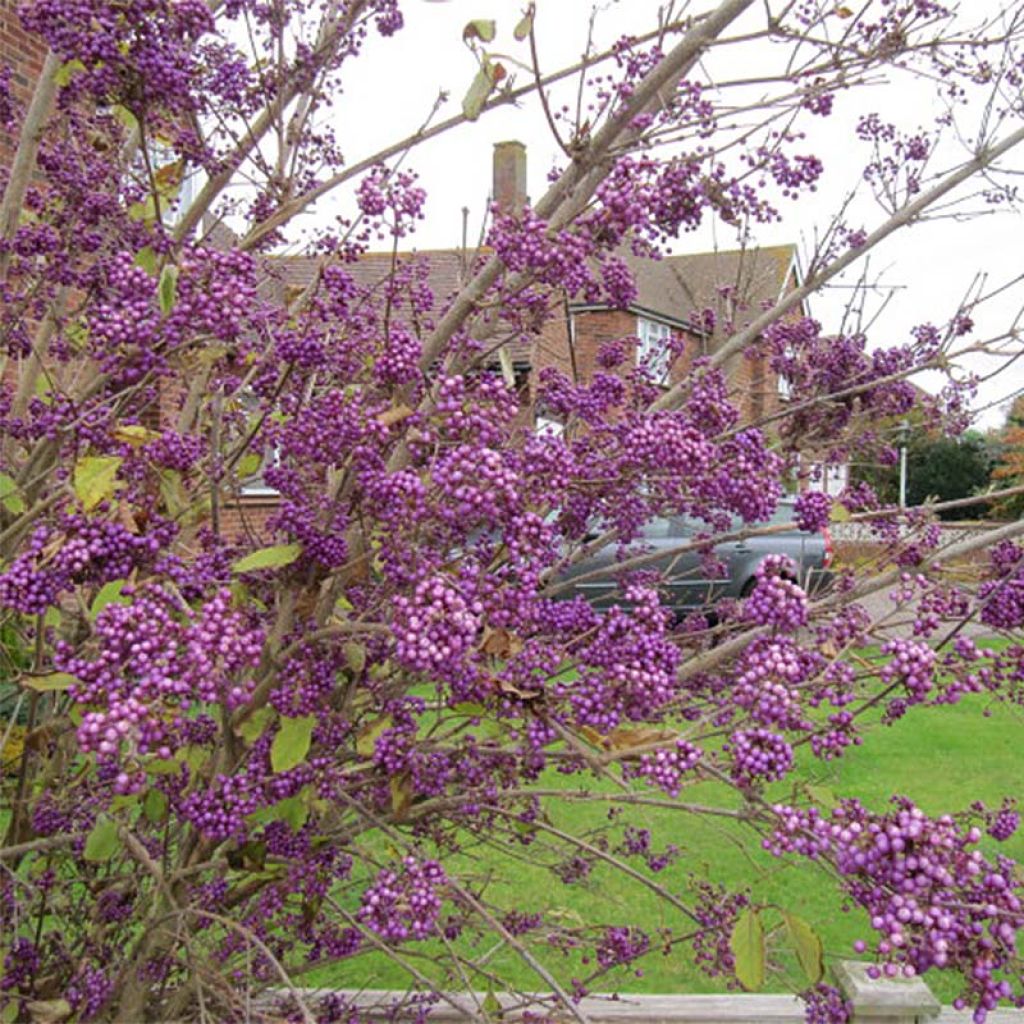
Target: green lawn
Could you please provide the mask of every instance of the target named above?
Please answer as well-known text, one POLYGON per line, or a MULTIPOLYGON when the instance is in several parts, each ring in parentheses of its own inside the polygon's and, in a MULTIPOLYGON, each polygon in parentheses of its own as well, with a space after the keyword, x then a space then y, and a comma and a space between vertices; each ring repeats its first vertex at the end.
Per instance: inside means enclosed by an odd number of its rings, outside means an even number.
MULTIPOLYGON (((997 806, 1004 796, 1020 796, 1024 711, 971 696, 954 707, 916 708, 894 725, 874 728, 862 747, 850 748, 842 758, 826 764, 812 757, 808 746, 801 747, 796 781, 822 786, 839 795, 859 797, 870 808, 882 810, 890 793, 907 795, 929 813, 964 810, 976 798, 997 806)), ((634 807, 625 810, 618 823, 651 828, 659 847, 674 841, 686 855, 652 878, 687 901, 688 873, 733 887, 751 886, 755 902, 777 906, 806 917, 821 934, 828 956, 850 956, 855 938, 871 938, 863 911, 846 908, 832 880, 808 862, 790 863, 763 853, 750 829, 723 819, 708 819, 661 809, 634 807)), ((513 845, 478 850, 460 859, 461 866, 472 866, 480 879, 489 878, 488 897, 510 909, 555 913, 563 922, 582 924, 635 924, 654 934, 660 927, 685 928, 686 922, 678 910, 611 866, 599 864, 586 880, 567 887, 553 877, 541 850, 513 845)), ((683 948, 666 956, 656 952, 642 960, 642 977, 622 971, 597 987, 652 992, 721 992, 724 982, 699 974, 683 948)), ((399 967, 373 954, 315 971, 306 983, 343 987, 404 987, 408 979, 399 967)), ((576 835, 607 825, 607 806, 548 799, 544 805, 552 825, 576 835)), ((510 983, 529 989, 543 987, 518 958, 502 950, 487 962, 510 983)), ((545 961, 562 983, 587 971, 576 956, 552 952, 545 961)), ((684 791, 681 799, 708 805, 734 799, 723 788, 706 782, 684 791)), ((957 989, 955 979, 932 976, 928 979, 940 997, 950 1000, 957 989)), ((987 845, 1024 860, 1024 838, 1018 835, 1005 844, 987 845)), ((430 964, 415 955, 432 951, 430 943, 403 949, 430 975, 430 964)), ((768 794, 772 800, 787 800, 793 785, 792 777, 768 794)), ((460 951, 476 958, 487 950, 462 941, 460 951)), ((766 987, 784 991, 787 981, 776 973, 766 987)), ((544 781, 546 788, 558 785, 558 778, 544 781)), ((487 986, 479 977, 473 985, 487 986)))

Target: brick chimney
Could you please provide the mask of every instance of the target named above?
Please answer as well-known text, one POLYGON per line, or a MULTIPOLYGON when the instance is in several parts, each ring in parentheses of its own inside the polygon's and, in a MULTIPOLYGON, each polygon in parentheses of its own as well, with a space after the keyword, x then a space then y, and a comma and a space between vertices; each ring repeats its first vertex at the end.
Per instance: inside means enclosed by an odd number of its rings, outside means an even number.
POLYGON ((492 192, 493 200, 502 211, 520 211, 527 201, 526 162, 526 149, 523 143, 514 140, 496 143, 494 147, 493 160, 493 179, 492 192))

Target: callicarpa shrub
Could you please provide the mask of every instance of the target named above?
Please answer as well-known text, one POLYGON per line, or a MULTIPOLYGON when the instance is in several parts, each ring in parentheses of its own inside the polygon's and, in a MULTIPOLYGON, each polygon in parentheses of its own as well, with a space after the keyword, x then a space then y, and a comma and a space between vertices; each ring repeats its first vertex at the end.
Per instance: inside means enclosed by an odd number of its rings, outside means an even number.
POLYGON ((1012 339, 975 337, 976 293, 947 320, 926 309, 905 341, 809 318, 804 301, 889 236, 950 204, 969 178, 986 204, 1015 204, 998 161, 1024 138, 1019 20, 988 2, 961 14, 934 0, 723 2, 676 9, 555 73, 538 63, 548 4, 529 5, 506 26, 475 19, 462 32, 476 71, 458 111, 373 154, 331 106, 362 61, 383 61, 416 0, 30 0, 1 14, 39 61, 0 72, 4 164, 0 210, 0 723, 3 765, 0 864, 0 1017, 4 1021, 361 1020, 353 990, 384 979, 397 1019, 423 1019, 454 990, 483 991, 475 1017, 492 1018, 499 993, 520 994, 532 1020, 586 1020, 581 997, 627 984, 659 957, 682 957, 721 988, 779 986, 806 994, 810 1021, 844 1021, 849 1010, 826 978, 814 921, 705 874, 690 839, 727 827, 782 864, 822 867, 863 929, 856 951, 882 976, 948 971, 980 1021, 1001 999, 1024 1003, 1016 948, 1022 916, 1019 868, 999 848, 1017 829, 1013 800, 928 814, 904 797, 879 808, 802 783, 808 766, 847 756, 878 725, 976 693, 1016 702, 1024 672, 1024 524, 1012 523, 944 550, 932 508, 886 509, 866 486, 800 498, 796 515, 807 530, 851 518, 876 540, 877 564, 840 570, 831 593, 812 594, 787 556, 765 560, 745 598, 675 617, 643 539, 653 517, 688 517, 706 574, 722 574, 714 544, 755 535, 811 463, 892 458, 893 424, 910 414, 937 430, 962 428, 973 382, 957 358, 982 347, 1013 361, 1012 339), (638 355, 636 337, 608 338, 588 372, 538 357, 569 302, 622 310, 637 301, 636 261, 658 261, 681 236, 712 224, 745 237, 810 203, 835 154, 809 134, 844 111, 872 206, 848 205, 820 236, 800 280, 774 302, 746 307, 722 281, 717 306, 683 311, 691 326, 666 342, 675 374, 638 355), (431 208, 415 168, 422 144, 515 103, 548 125, 559 157, 534 205, 494 205, 482 248, 462 251, 460 274, 439 291, 428 258, 400 253, 431 208), (932 123, 905 128, 860 87, 887 77, 898 85, 921 75, 948 105, 932 123), (658 904, 656 929, 612 902, 585 916, 564 907, 613 874, 658 904), (605 607, 574 597, 564 573, 602 549, 613 550, 605 607), (749 362, 785 384, 786 402, 750 414, 736 384, 749 362), (952 559, 990 548, 973 576, 945 571, 952 559), (921 392, 907 378, 926 369, 946 376, 938 393, 921 392), (286 256, 301 240, 308 273, 296 286, 286 256), (992 646, 962 626, 973 619, 1011 642, 992 646), (511 348, 532 358, 527 386, 515 377, 511 348), (951 160, 947 135, 975 141, 951 160), (647 827, 652 806, 679 827, 647 827), (543 887, 515 881, 526 870, 543 871, 543 887), (318 226, 301 233, 295 219, 314 209, 318 226))

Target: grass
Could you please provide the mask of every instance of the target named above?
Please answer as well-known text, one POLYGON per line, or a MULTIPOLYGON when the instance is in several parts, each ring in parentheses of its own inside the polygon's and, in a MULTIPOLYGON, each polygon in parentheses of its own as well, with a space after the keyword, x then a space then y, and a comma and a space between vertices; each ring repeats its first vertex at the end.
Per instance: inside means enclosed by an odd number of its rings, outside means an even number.
MULTIPOLYGON (((1020 792, 1023 711, 975 695, 950 708, 915 708, 895 724, 874 728, 862 747, 850 748, 842 758, 826 764, 812 757, 807 746, 800 748, 797 772, 767 794, 771 800, 787 800, 795 783, 826 787, 837 795, 857 797, 873 810, 883 811, 891 794, 906 795, 930 814, 963 810, 978 798, 993 806, 1020 792)), ((828 956, 850 956, 854 939, 871 937, 864 911, 846 906, 833 880, 813 864, 776 859, 762 850, 750 828, 722 818, 710 819, 658 808, 630 807, 614 827, 607 820, 608 805, 549 798, 544 805, 551 825, 576 836, 612 827, 611 835, 620 835, 623 823, 651 829, 657 846, 675 842, 684 856, 660 873, 648 876, 688 903, 688 874, 733 888, 750 887, 754 902, 797 913, 812 923, 821 936, 828 956)), ((634 924, 655 935, 660 928, 686 929, 687 919, 666 901, 609 865, 599 863, 586 879, 567 887, 555 878, 541 853, 512 841, 503 847, 479 848, 459 856, 454 866, 472 871, 480 882, 488 880, 487 897, 503 908, 543 912, 571 925, 634 924)), ((657 952, 641 961, 642 974, 627 972, 603 980, 599 987, 636 992, 715 992, 723 989, 723 979, 709 979, 695 968, 690 951, 684 946, 665 956, 657 952)), ((401 968, 375 953, 319 969, 307 978, 309 984, 342 987, 405 987, 409 978, 401 968)), ((487 962, 507 984, 528 989, 544 987, 522 961, 505 948, 487 962)), ((735 796, 720 786, 705 782, 687 789, 681 798, 696 803, 735 806, 735 796)), ((563 985, 590 970, 575 955, 553 952, 544 961, 563 985)), ((441 949, 427 943, 405 947, 428 977, 440 977, 427 958, 441 949)), ((1018 836, 1001 845, 989 840, 983 847, 1024 861, 1024 837, 1018 836)), ((948 1002, 959 988, 955 978, 928 976, 934 990, 948 1002)), ((461 939, 457 945, 462 954, 477 958, 486 950, 461 939)), ((783 972, 770 975, 768 990, 784 991, 788 986, 783 972)), ((558 786, 558 779, 544 778, 544 787, 558 786)), ((474 986, 487 988, 486 979, 474 978, 474 986)), ((565 789, 580 784, 561 779, 565 789)), ((459 988, 459 978, 444 981, 459 988)))

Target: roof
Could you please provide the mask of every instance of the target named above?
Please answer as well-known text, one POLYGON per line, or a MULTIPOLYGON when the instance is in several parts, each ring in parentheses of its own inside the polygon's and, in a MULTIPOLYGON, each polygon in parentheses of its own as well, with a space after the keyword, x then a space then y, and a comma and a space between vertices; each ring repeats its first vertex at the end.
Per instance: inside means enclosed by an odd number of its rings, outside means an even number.
MULTIPOLYGON (((681 326, 697 323, 690 315, 708 309, 714 310, 718 324, 730 320, 738 324, 752 319, 777 302, 798 270, 794 244, 762 248, 673 255, 658 260, 622 253, 635 277, 638 298, 628 307, 634 312, 681 326)), ((369 290, 380 286, 387 280, 395 266, 416 266, 434 296, 433 316, 437 316, 451 298, 472 275, 476 265, 491 254, 490 248, 470 249, 431 249, 396 252, 368 252, 343 266, 358 284, 369 290)), ((329 256, 268 256, 266 266, 272 287, 282 298, 295 289, 308 286, 329 256)), ((528 361, 531 352, 527 342, 513 342, 513 359, 528 361)), ((574 302, 572 308, 604 308, 574 302)), ((402 313, 401 302, 395 311, 402 313)))
POLYGON ((657 260, 626 254, 624 258, 634 274, 637 288, 637 299, 633 305, 640 311, 680 322, 690 322, 690 313, 713 309, 719 323, 725 320, 740 322, 751 320, 775 304, 790 287, 791 278, 799 279, 796 245, 788 244, 770 247, 673 255, 657 260))

